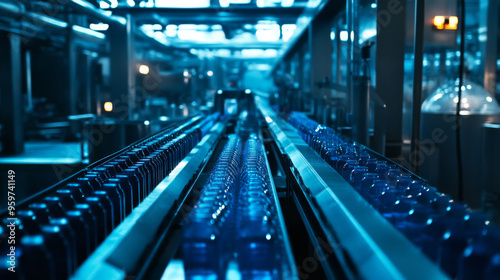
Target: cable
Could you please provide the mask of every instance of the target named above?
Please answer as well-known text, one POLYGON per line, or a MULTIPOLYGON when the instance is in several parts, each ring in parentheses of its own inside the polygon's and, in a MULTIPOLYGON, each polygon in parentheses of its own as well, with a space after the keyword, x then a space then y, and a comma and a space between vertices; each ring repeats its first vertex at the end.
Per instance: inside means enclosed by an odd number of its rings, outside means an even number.
POLYGON ((463 170, 462 153, 461 148, 460 125, 460 114, 462 99, 462 92, 464 69, 464 60, 465 38, 465 0, 460 0, 460 26, 460 51, 459 74, 458 100, 456 110, 456 148, 458 171, 458 200, 463 202, 464 198, 463 170))

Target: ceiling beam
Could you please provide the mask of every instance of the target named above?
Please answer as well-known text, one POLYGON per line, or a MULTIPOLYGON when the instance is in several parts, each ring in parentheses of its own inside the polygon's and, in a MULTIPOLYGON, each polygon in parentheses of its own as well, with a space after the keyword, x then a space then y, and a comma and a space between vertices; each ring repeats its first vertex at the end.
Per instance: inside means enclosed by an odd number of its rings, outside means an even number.
POLYGON ((252 41, 238 42, 229 41, 225 42, 216 42, 212 43, 208 42, 203 42, 188 41, 184 42, 172 42, 170 46, 181 49, 280 49, 284 46, 282 42, 256 42, 252 41))
POLYGON ((273 20, 282 23, 294 23, 304 10, 304 7, 291 7, 287 8, 275 7, 266 7, 260 8, 256 7, 206 8, 159 8, 119 7, 112 10, 114 15, 124 15, 129 14, 133 16, 137 22, 144 23, 156 23, 158 20, 150 16, 154 13, 168 21, 169 24, 181 24, 185 23, 196 24, 213 24, 236 23, 254 23, 260 20, 273 20))

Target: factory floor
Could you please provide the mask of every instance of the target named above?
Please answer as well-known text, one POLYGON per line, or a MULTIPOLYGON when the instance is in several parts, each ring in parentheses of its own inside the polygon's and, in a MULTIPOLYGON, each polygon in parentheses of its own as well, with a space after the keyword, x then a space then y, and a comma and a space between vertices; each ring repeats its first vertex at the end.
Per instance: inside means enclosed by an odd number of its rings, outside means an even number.
POLYGON ((0 156, 0 164, 71 164, 80 163, 82 160, 80 142, 44 142, 38 141, 36 142, 26 142, 24 152, 18 155, 0 156))
MULTIPOLYGON (((0 156, 0 173, 2 177, 0 185, 7 187, 7 172, 12 169, 15 173, 15 194, 17 203, 56 183, 74 173, 80 170, 86 166, 86 162, 82 160, 80 142, 59 142, 53 141, 47 142, 38 141, 34 142, 25 142, 25 149, 23 153, 16 155, 0 156)), ((0 212, 7 208, 7 195, 2 193, 0 196, 0 212)))

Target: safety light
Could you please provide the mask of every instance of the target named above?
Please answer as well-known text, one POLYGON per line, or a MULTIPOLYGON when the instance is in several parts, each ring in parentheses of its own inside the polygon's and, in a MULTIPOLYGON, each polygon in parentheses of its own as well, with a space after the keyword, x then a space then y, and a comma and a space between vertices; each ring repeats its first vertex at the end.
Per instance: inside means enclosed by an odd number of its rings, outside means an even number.
POLYGON ((444 17, 446 16, 435 16, 433 20, 433 25, 435 29, 440 30, 457 30, 458 26, 458 17, 456 16, 444 17))

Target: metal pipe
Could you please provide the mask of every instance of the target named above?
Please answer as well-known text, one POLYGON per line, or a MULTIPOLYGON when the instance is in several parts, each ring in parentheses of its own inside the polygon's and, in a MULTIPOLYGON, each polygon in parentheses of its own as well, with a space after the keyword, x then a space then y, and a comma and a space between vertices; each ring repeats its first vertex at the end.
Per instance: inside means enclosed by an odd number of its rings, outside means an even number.
POLYGON ((347 106, 346 110, 348 114, 352 113, 352 95, 353 91, 352 86, 352 77, 353 73, 352 64, 353 53, 351 36, 353 29, 353 18, 354 0, 346 0, 346 20, 348 36, 347 51, 346 61, 347 67, 347 78, 346 82, 348 91, 347 92, 347 106))
POLYGON ((98 9, 85 1, 79 0, 71 0, 68 4, 71 8, 80 13, 99 19, 105 23, 112 24, 117 24, 122 26, 126 26, 126 19, 122 17, 114 16, 109 15, 98 9))
POLYGON ((31 59, 31 54, 30 50, 26 50, 25 56, 26 62, 26 80, 28 108, 31 111, 33 107, 32 96, 32 78, 31 59))
POLYGON ((411 169, 414 173, 418 173, 418 166, 420 149, 419 145, 420 137, 421 108, 422 98, 422 86, 423 64, 424 29, 425 0, 416 0, 415 5, 414 39, 414 62, 413 85, 412 123, 411 150, 410 157, 411 169))
MULTIPOLYGON (((56 31, 62 31, 66 30, 69 26, 67 22, 51 17, 41 14, 29 11, 25 11, 25 7, 21 4, 15 4, 8 2, 0 2, 0 16, 15 18, 19 18, 25 22, 40 28, 49 28, 56 31)), ((89 41, 92 41, 98 43, 104 43, 105 35, 99 32, 83 27, 77 25, 73 25, 72 30, 78 38, 89 41)))
POLYGON ((0 16, 9 16, 9 17, 13 15, 15 16, 19 16, 23 14, 25 9, 23 4, 16 2, 6 2, 2 1, 1 3, 0 1, 0 16))
POLYGON ((103 34, 99 32, 90 29, 75 25, 72 25, 72 30, 77 38, 82 39, 88 41, 92 41, 96 43, 105 43, 106 36, 103 34))
POLYGON ((25 12, 23 18, 24 21, 32 24, 38 27, 47 27, 56 30, 63 30, 67 28, 69 24, 61 20, 40 14, 32 12, 25 12))
MULTIPOLYGON (((169 47, 172 52, 172 45, 168 43, 160 41, 157 39, 148 35, 143 29, 137 27, 136 32, 136 36, 140 37, 145 40, 149 42, 153 47, 158 48, 156 49, 163 52, 166 51, 169 47)), ((191 57, 195 57, 196 56, 191 53, 190 53, 189 49, 175 49, 174 52, 177 51, 177 54, 182 55, 187 55, 191 57)))
POLYGON ((370 77, 364 76, 356 75, 352 76, 353 82, 353 94, 352 101, 353 99, 352 120, 352 131, 354 140, 366 146, 369 146, 369 127, 370 105, 370 77))
POLYGON ((370 146, 374 150, 383 155, 385 154, 386 133, 387 129, 387 107, 384 101, 380 96, 375 93, 374 88, 371 88, 372 93, 371 96, 374 104, 373 109, 374 107, 374 136, 373 141, 370 146))

